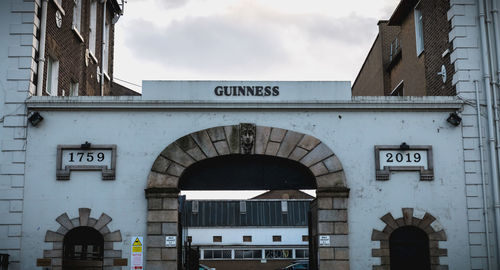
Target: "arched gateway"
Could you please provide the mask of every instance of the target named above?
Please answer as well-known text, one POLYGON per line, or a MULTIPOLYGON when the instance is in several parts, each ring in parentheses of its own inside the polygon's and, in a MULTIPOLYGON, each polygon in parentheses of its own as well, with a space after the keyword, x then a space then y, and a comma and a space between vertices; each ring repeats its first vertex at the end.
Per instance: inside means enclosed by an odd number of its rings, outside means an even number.
POLYGON ((178 269, 177 254, 177 247, 166 247, 165 236, 178 236, 178 195, 184 184, 185 174, 191 166, 208 160, 230 155, 257 155, 278 158, 282 160, 290 160, 307 169, 314 176, 317 193, 317 211, 312 212, 313 223, 311 235, 311 241, 317 242, 319 236, 329 236, 330 244, 325 243, 318 248, 319 269, 349 269, 349 261, 347 210, 347 200, 349 192, 341 163, 337 157, 326 144, 311 136, 284 129, 260 126, 245 123, 237 125, 216 127, 196 132, 185 136, 168 145, 156 159, 148 176, 146 194, 148 201, 147 231, 148 237, 146 242, 148 250, 147 263, 148 267, 161 267, 161 269, 178 269))

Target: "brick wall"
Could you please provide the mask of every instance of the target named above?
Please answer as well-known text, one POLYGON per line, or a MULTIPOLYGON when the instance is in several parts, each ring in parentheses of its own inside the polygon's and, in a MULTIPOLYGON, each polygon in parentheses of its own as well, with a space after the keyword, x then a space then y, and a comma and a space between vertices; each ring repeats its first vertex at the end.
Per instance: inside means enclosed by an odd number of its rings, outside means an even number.
POLYGON ((454 67, 450 60, 450 54, 452 50, 451 44, 448 40, 448 34, 451 30, 451 25, 447 18, 447 12, 450 7, 449 1, 425 0, 421 2, 421 7, 423 18, 425 66, 426 96, 452 96, 456 94, 455 88, 453 87, 451 78, 454 71, 454 67), (441 70, 441 65, 445 66, 447 74, 447 79, 444 84, 441 76, 437 75, 441 70), (442 55, 447 49, 450 52, 443 57, 442 55))
POLYGON ((352 95, 357 96, 376 96, 383 95, 384 91, 384 75, 382 57, 381 39, 379 34, 374 42, 370 51, 352 87, 352 95))
MULTIPOLYGON (((96 61, 85 52, 89 47, 90 7, 92 1, 82 1, 81 23, 80 34, 83 38, 83 42, 72 29, 73 13, 74 1, 63 1, 62 7, 64 11, 62 27, 58 28, 56 24, 55 14, 59 9, 53 1, 49 1, 47 16, 47 24, 46 59, 51 56, 59 61, 59 72, 58 95, 65 95, 69 95, 70 87, 71 82, 79 82, 79 95, 85 96, 100 95, 100 76, 97 71, 101 69, 102 55, 102 26, 103 5, 98 0, 97 9, 96 40, 95 58, 98 60, 96 61)), ((106 20, 110 25, 110 42, 108 75, 112 79, 113 71, 113 64, 114 26, 111 22, 113 15, 112 6, 108 0, 106 11, 107 15, 106 20)), ((111 82, 105 77, 104 93, 108 96, 111 92, 111 82)), ((48 95, 45 91, 46 87, 47 69, 47 60, 44 70, 44 81, 43 94, 48 95)))

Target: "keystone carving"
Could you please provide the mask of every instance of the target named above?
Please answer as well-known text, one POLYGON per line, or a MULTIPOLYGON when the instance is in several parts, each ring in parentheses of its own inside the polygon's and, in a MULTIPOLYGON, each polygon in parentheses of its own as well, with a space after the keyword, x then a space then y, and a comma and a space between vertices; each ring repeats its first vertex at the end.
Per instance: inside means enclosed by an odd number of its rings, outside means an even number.
POLYGON ((242 154, 253 154, 254 152, 255 138, 256 132, 256 128, 255 124, 245 123, 241 123, 240 126, 240 149, 242 154))

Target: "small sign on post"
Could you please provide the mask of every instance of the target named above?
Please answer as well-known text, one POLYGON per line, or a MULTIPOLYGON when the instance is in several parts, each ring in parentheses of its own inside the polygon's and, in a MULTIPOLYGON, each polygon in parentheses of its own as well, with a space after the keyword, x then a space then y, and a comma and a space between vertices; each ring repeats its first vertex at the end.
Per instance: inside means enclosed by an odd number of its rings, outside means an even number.
POLYGON ((330 236, 328 235, 320 235, 319 238, 319 246, 330 246, 330 236))
POLYGON ((139 269, 143 269, 143 237, 137 236, 135 236, 131 238, 131 269, 134 270, 139 269))
POLYGON ((176 247, 176 243, 177 241, 176 236, 166 236, 166 240, 165 245, 167 247, 176 247))

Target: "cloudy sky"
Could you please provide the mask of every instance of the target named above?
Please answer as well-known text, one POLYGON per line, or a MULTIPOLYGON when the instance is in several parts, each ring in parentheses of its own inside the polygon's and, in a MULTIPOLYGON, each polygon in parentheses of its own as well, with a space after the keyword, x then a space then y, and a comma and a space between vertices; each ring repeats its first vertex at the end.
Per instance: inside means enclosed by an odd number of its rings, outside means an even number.
POLYGON ((115 78, 131 82, 140 85, 143 80, 153 79, 180 80, 354 80, 377 34, 377 20, 388 19, 395 8, 399 0, 254 0, 129 0, 124 9, 125 13, 116 25, 115 46, 115 78))
MULTIPOLYGON (((124 16, 116 23, 114 77, 140 85, 143 80, 347 80, 354 80, 377 34, 377 22, 381 19, 388 19, 400 0, 353 0, 349 1, 333 0, 128 0, 124 16)), ((209 199, 221 198, 241 199, 253 197, 261 191, 236 192, 232 191, 216 192, 187 192, 189 199, 209 199)), ((139 87, 129 84, 125 84, 139 92, 139 87)))

